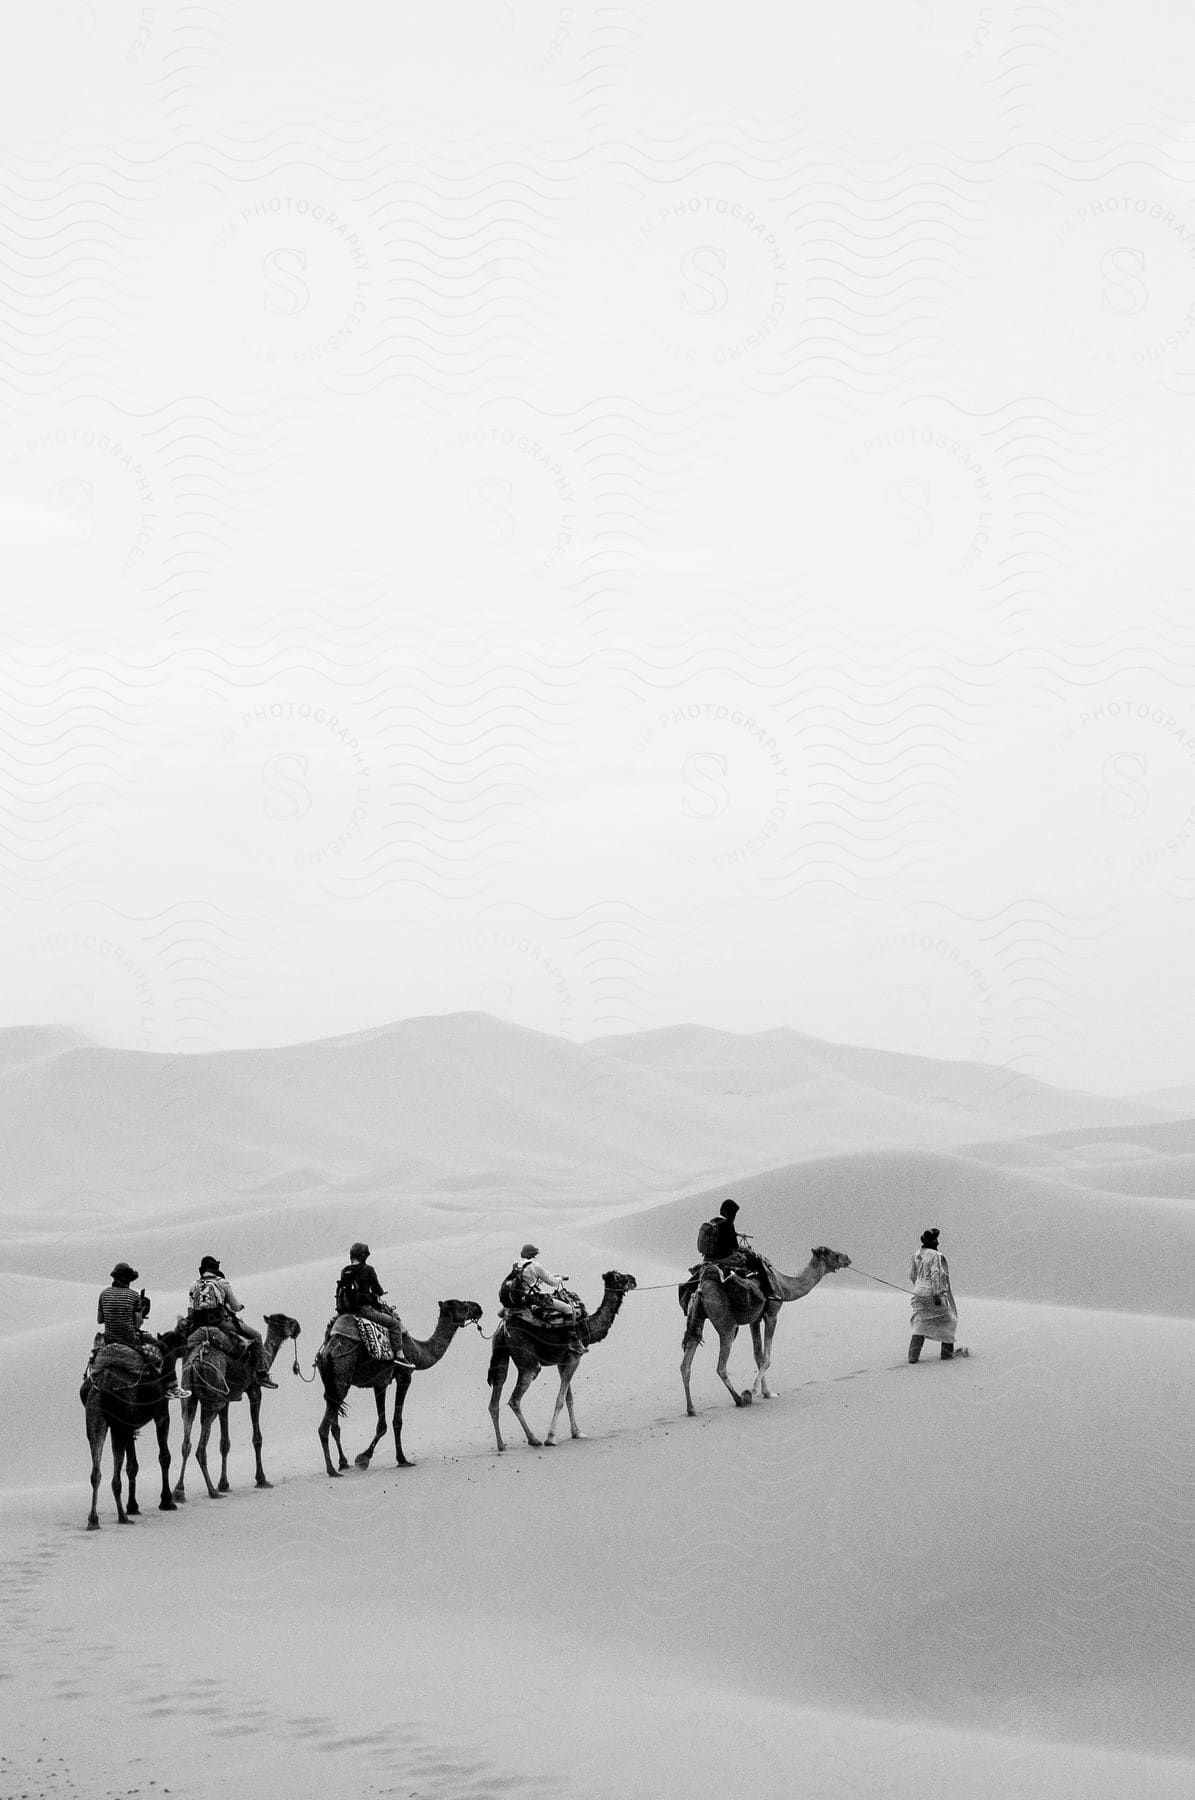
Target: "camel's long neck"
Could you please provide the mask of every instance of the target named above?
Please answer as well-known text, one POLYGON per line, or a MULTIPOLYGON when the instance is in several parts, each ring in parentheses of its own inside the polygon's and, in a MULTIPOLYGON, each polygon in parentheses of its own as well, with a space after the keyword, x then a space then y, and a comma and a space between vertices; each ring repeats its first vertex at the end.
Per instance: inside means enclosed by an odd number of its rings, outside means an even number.
POLYGON ((267 1372, 271 1367, 283 1343, 288 1341, 288 1336, 279 1330, 278 1326, 271 1322, 268 1327, 264 1342, 267 1372))
POLYGON ((815 1256, 799 1275, 787 1275, 775 1272, 782 1298, 785 1302, 803 1297, 816 1286, 827 1272, 827 1265, 815 1256))
POLYGON ((414 1354, 412 1358, 418 1368, 423 1369, 431 1367, 441 1359, 458 1330, 458 1325, 442 1304, 436 1328, 428 1340, 421 1341, 408 1337, 407 1341, 414 1354))
POLYGON ((604 1291, 603 1299, 597 1311, 588 1318, 585 1325, 586 1338, 590 1343, 599 1342, 606 1336, 621 1306, 624 1296, 620 1290, 607 1285, 604 1291))

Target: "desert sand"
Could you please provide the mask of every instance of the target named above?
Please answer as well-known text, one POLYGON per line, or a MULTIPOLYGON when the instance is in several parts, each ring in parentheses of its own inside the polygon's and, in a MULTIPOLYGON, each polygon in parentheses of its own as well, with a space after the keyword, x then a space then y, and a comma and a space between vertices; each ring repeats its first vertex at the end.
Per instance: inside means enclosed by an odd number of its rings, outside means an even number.
MULTIPOLYGON (((756 1792, 822 1797, 1180 1796, 1195 1786, 1191 1685, 1195 1546, 1195 1126, 1179 1093, 1120 1100, 1061 1091, 1002 1070, 829 1045, 788 1031, 741 1037, 695 1027, 573 1044, 478 1015, 451 1015, 284 1049, 173 1057, 108 1050, 57 1030, 0 1032, 4 1337, 0 1796, 328 1797, 653 1796, 756 1792), (493 1331, 498 1283, 527 1235, 595 1306, 604 1269, 629 1270, 640 1284, 575 1381, 583 1441, 531 1449, 507 1412, 500 1457, 486 1416, 488 1344, 470 1329, 410 1388, 403 1438, 416 1467, 398 1471, 384 1442, 370 1471, 328 1481, 316 1436, 322 1401, 280 1358, 262 1410, 269 1492, 254 1489, 246 1406, 232 1408, 232 1493, 213 1503, 191 1465, 185 1507, 159 1514, 153 1436, 142 1436, 141 1517, 118 1528, 105 1472, 99 1533, 86 1532, 88 1456, 77 1392, 99 1289, 118 1256, 136 1263, 159 1329, 174 1320, 201 1254, 218 1254, 253 1320, 280 1309, 300 1319, 299 1366, 309 1376, 339 1267, 360 1235, 412 1332, 429 1334, 440 1298, 478 1299, 493 1331), (692 1258, 697 1223, 732 1192, 742 1226, 787 1271, 824 1241, 857 1265, 783 1310, 771 1375, 780 1397, 736 1410, 715 1375, 712 1333, 693 1371, 698 1418, 684 1417, 676 1281, 692 1258), (856 1270, 899 1284, 927 1224, 941 1226, 970 1359, 907 1366, 908 1299, 856 1270)), ((343 1433, 351 1457, 371 1435, 372 1396, 354 1391, 343 1433)), ((525 1403, 537 1432, 546 1426, 556 1385, 545 1371, 525 1403)), ((741 1387, 754 1372, 745 1333, 730 1363, 741 1387)))

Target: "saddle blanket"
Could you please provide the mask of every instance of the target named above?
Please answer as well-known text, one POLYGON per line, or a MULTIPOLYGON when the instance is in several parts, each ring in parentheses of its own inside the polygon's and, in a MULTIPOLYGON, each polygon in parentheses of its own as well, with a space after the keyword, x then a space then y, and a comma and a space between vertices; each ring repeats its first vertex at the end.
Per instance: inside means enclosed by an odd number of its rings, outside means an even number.
MULTIPOLYGON (((728 1271, 722 1284, 735 1322, 739 1324, 748 1323, 765 1299, 764 1289, 756 1275, 745 1276, 733 1271, 728 1271)), ((695 1265, 690 1278, 678 1286, 678 1297, 681 1308, 687 1313, 691 1301, 699 1286, 701 1265, 695 1265)))
POLYGON ((150 1374, 138 1353, 129 1347, 117 1344, 104 1344, 101 1339, 94 1351, 86 1376, 96 1390, 113 1395, 131 1395, 142 1378, 150 1374))
POLYGON ((553 1323, 546 1323, 543 1318, 523 1308, 505 1313, 506 1323, 528 1337, 539 1351, 555 1357, 562 1351, 578 1355, 586 1354, 589 1346, 580 1335, 580 1322, 568 1320, 557 1314, 553 1323))
POLYGON ((328 1335, 359 1342, 370 1360, 389 1362, 393 1361, 393 1351, 388 1331, 378 1323, 352 1314, 341 1314, 334 1320, 328 1335))

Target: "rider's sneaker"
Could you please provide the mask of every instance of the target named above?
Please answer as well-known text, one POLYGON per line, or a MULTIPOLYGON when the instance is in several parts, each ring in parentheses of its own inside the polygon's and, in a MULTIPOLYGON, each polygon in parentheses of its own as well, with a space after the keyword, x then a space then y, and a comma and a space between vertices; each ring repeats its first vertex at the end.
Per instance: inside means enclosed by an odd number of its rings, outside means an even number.
POLYGON ((392 1358, 395 1368, 414 1370, 417 1365, 401 1356, 396 1356, 392 1358))
POLYGON ((259 1373, 258 1380, 261 1387, 277 1389, 279 1384, 273 1380, 269 1374, 265 1373, 259 1373))

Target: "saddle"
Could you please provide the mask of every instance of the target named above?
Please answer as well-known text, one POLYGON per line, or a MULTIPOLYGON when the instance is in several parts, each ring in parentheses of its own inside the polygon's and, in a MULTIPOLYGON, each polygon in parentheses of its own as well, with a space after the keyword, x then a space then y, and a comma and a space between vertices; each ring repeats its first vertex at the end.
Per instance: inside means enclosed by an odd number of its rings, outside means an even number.
POLYGON ((506 1309, 503 1315, 505 1322, 530 1339, 533 1345, 544 1354, 540 1360, 554 1360, 563 1353, 582 1355, 587 1353, 588 1347, 581 1334, 581 1326, 587 1315, 583 1306, 577 1301, 579 1310, 576 1317, 569 1319, 553 1311, 544 1313, 526 1306, 515 1309, 506 1309))
POLYGON ((98 1391, 130 1397, 140 1382, 152 1373, 137 1351, 126 1345, 105 1343, 101 1334, 97 1339, 85 1376, 98 1391))
POLYGON ((207 1385, 231 1401, 241 1401, 248 1387, 251 1371, 251 1345, 237 1334, 217 1326, 205 1325, 195 1329, 187 1336, 183 1372, 189 1386, 193 1374, 198 1373, 207 1385))
MULTIPOLYGON (((769 1297, 760 1276, 740 1266, 717 1271, 736 1324, 747 1324, 769 1297)), ((708 1264, 701 1262, 691 1265, 689 1279, 678 1286, 678 1298, 682 1309, 687 1313, 691 1302, 700 1285, 702 1275, 708 1264)))
POLYGON ((369 1359, 378 1362, 393 1362, 394 1358, 392 1345, 388 1331, 378 1323, 351 1313, 341 1313, 331 1321, 326 1336, 326 1340, 335 1337, 359 1343, 369 1359))

